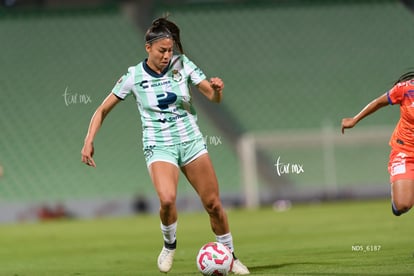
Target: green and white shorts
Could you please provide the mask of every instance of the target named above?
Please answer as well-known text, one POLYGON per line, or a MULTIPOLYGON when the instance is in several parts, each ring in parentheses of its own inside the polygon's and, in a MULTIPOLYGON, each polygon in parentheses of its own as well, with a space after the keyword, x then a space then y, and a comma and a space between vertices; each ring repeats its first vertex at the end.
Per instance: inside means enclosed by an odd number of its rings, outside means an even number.
POLYGON ((174 145, 160 146, 155 145, 151 146, 146 146, 143 150, 148 169, 152 163, 158 161, 162 161, 172 163, 178 167, 182 167, 188 164, 200 156, 208 152, 207 147, 205 143, 203 138, 193 140, 174 145))

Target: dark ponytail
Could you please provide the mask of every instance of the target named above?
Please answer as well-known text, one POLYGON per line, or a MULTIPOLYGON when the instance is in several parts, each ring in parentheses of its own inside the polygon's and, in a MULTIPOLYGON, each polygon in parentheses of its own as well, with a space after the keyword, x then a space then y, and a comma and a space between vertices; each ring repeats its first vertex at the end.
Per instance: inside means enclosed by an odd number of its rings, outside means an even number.
POLYGON ((150 44, 159 39, 166 38, 172 38, 176 46, 181 54, 184 53, 182 45, 180 38, 180 30, 178 26, 174 23, 167 19, 168 15, 163 17, 158 18, 153 21, 151 27, 147 31, 145 35, 145 42, 150 44))
POLYGON ((395 81, 394 85, 398 84, 398 83, 413 79, 414 79, 414 71, 411 71, 407 72, 402 75, 398 78, 399 79, 395 81))

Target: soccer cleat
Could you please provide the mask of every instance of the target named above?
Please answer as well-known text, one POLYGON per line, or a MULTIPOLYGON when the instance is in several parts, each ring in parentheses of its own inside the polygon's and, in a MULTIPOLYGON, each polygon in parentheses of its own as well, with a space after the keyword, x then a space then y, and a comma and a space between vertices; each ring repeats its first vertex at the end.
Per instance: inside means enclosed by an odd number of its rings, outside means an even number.
POLYGON ((163 248, 160 254, 159 254, 157 262, 159 270, 162 272, 166 272, 165 273, 171 270, 173 263, 174 256, 175 252, 175 249, 168 249, 165 247, 163 247, 163 248))
POLYGON ((237 275, 246 275, 250 274, 250 273, 248 269, 239 259, 235 259, 233 263, 232 272, 237 275))

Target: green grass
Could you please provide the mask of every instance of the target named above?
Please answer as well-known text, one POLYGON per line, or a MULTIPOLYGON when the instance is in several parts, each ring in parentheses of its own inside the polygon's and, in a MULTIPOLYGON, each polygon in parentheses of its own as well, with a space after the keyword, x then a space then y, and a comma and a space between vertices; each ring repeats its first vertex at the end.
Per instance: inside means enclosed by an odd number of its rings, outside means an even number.
MULTIPOLYGON (((241 260, 248 265, 253 275, 412 275, 414 268, 412 233, 414 222, 411 213, 397 218, 391 215, 389 200, 382 201, 326 203, 306 205, 294 205, 291 210, 284 212, 276 212, 270 208, 253 211, 243 210, 228 210, 237 253, 241 260), (378 251, 365 251, 372 246, 378 246, 378 251), (360 245, 364 250, 358 251, 360 245)), ((161 247, 161 235, 159 229, 159 220, 155 215, 121 218, 62 221, 28 224, 4 225, 0 227, 0 275, 22 276, 27 275, 161 275, 156 269, 156 258, 161 247)), ((195 257, 200 246, 204 243, 215 239, 209 229, 207 215, 198 213, 182 213, 179 218, 178 240, 179 244, 174 266, 169 275, 200 275, 196 270, 195 257)))

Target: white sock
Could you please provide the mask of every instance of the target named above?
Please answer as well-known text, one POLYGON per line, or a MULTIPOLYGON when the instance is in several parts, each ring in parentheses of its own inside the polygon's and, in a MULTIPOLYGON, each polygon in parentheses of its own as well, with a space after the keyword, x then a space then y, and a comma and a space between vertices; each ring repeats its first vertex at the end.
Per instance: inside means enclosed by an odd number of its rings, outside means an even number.
POLYGON ((165 242, 169 244, 173 244, 176 240, 177 221, 172 224, 167 226, 166 226, 161 223, 161 229, 163 236, 165 242))
POLYGON ((232 253, 234 252, 233 239, 231 234, 229 231, 229 233, 222 235, 218 236, 217 234, 216 237, 217 242, 221 243, 228 247, 232 253))

